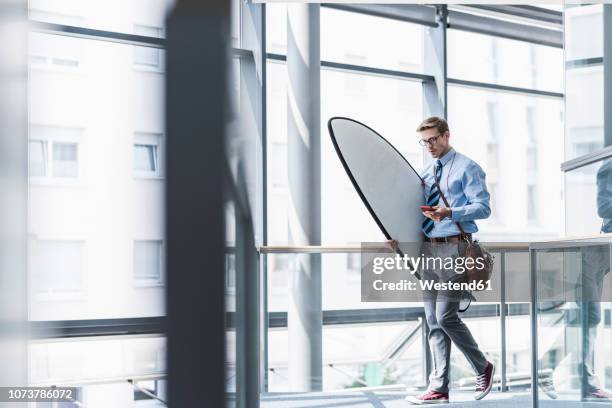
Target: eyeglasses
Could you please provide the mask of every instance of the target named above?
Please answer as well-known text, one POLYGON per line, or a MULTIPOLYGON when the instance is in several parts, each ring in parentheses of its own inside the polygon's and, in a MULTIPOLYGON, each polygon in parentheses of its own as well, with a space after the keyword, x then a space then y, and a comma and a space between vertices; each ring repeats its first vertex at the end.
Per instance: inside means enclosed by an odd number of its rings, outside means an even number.
POLYGON ((419 140, 419 144, 422 146, 426 146, 428 145, 433 146, 442 135, 438 135, 427 139, 423 139, 419 140))

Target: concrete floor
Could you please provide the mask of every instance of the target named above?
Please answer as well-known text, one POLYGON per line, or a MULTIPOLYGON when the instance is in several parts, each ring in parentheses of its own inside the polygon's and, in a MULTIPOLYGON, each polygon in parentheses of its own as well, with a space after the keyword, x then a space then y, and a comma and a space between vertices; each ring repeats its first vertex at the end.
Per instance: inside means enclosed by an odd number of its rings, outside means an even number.
MULTIPOLYGON (((356 392, 326 392, 304 393, 269 393, 261 396, 261 408, 394 408, 399 407, 406 408, 414 406, 404 400, 406 393, 397 391, 360 391, 356 392)), ((441 405, 445 407, 488 408, 528 408, 532 406, 531 394, 527 392, 492 392, 484 399, 480 401, 473 400, 471 392, 450 392, 450 403, 441 405)), ((539 406, 543 408, 595 408, 612 407, 612 403, 584 402, 565 400, 561 398, 557 400, 542 400, 539 406)))

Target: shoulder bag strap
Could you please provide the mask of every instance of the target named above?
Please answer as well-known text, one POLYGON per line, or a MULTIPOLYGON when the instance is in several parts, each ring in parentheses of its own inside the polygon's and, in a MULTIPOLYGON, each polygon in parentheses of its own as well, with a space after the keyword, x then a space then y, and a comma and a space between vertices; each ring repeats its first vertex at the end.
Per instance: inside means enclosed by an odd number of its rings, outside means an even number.
MULTIPOLYGON (((434 181, 439 193, 447 208, 450 208, 450 205, 442 191, 434 172, 434 181)), ((465 236, 465 232, 463 228, 459 222, 455 221, 455 222, 459 229, 461 234, 465 236)))

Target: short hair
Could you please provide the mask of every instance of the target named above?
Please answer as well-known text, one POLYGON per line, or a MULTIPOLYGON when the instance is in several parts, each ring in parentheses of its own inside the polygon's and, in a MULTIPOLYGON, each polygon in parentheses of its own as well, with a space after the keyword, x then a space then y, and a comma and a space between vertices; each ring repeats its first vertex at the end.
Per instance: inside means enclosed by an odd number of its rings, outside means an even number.
POLYGON ((420 132, 424 131, 428 129, 436 128, 442 136, 446 131, 449 131, 449 127, 447 121, 441 117, 433 116, 426 119, 418 126, 416 132, 420 132))

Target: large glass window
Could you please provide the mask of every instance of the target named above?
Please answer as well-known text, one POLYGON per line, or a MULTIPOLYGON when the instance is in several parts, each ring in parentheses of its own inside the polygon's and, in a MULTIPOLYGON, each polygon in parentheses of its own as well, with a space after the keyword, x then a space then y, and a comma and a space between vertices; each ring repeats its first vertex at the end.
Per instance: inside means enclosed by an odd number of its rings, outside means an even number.
MULTIPOLYGON (((131 253, 134 240, 161 242, 165 238, 164 213, 164 180, 157 176, 145 181, 134 178, 135 174, 159 175, 163 140, 160 136, 165 131, 164 110, 164 77, 160 73, 134 70, 134 46, 53 35, 33 33, 30 37, 31 50, 52 57, 68 54, 78 56, 79 69, 39 69, 36 63, 30 63, 29 90, 29 117, 30 123, 29 164, 30 178, 28 210, 29 221, 28 230, 34 249, 41 241, 79 241, 82 261, 78 270, 79 299, 56 296, 51 299, 31 297, 29 311, 31 320, 56 320, 159 316, 165 314, 163 288, 155 286, 142 291, 133 279, 161 282, 158 257, 137 249, 131 253), (158 266, 149 267, 154 260, 158 266), (134 262, 133 255, 142 261, 134 262)), ((71 288, 76 287, 76 267, 66 268, 58 266, 44 271, 49 285, 59 284, 71 288)), ((62 259, 75 259, 67 251, 54 253, 62 259)), ((34 260, 43 255, 34 251, 32 255, 34 260)))
MULTIPOLYGON (((321 42, 321 59, 325 61, 411 72, 423 72, 423 26, 402 21, 363 14, 322 7, 320 12, 321 42)), ((267 18, 268 52, 286 54, 287 28, 287 5, 283 3, 269 3, 267 7, 267 18)))
POLYGON ((71 1, 49 0, 29 0, 29 18, 36 21, 42 21, 51 23, 77 26, 81 27, 139 35, 148 35, 152 33, 139 31, 138 27, 164 27, 166 14, 175 5, 175 0, 111 0, 71 1))
POLYGON ((449 86, 448 96, 451 143, 459 151, 467 155, 480 164, 487 174, 487 184, 491 195, 492 213, 490 218, 479 222, 480 238, 486 240, 535 240, 546 237, 558 237, 563 233, 562 216, 563 209, 562 196, 563 186, 560 165, 563 160, 563 147, 562 99, 540 97, 459 86, 449 86))
MULTIPOLYGON (((381 240, 383 236, 355 191, 342 166, 332 145, 327 127, 327 121, 334 116, 345 116, 359 120, 376 130, 394 145, 417 169, 422 167, 421 148, 418 144, 415 130, 422 117, 422 88, 419 82, 323 68, 321 76, 321 126, 322 222, 322 242, 332 244, 381 240)), ((287 175, 286 68, 284 63, 268 63, 268 139, 270 148, 268 154, 268 214, 269 243, 286 244, 287 240, 289 193, 287 175)))
POLYGON ((453 78, 533 89, 562 92, 563 80, 563 50, 524 42, 457 30, 448 30, 448 76, 453 78))
POLYGON ((391 19, 332 9, 322 7, 321 12, 321 60, 410 72, 421 72, 423 68, 423 26, 391 19))
POLYGON ((603 10, 602 5, 587 5, 581 6, 568 7, 565 13, 566 69, 566 147, 565 159, 570 160, 598 150, 606 145, 604 138, 604 84, 603 61, 603 10))
POLYGON ((42 240, 33 243, 31 247, 32 254, 31 273, 31 279, 34 289, 34 295, 38 297, 43 296, 46 298, 62 298, 62 294, 74 294, 82 291, 84 261, 83 258, 83 242, 77 241, 58 241, 42 240))

